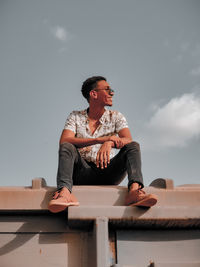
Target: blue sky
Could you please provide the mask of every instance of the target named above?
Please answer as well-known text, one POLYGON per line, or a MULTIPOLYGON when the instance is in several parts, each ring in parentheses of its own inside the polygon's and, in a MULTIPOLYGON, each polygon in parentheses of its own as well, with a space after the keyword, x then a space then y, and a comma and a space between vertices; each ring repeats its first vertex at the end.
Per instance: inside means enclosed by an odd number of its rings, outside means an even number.
POLYGON ((26 186, 31 184, 31 179, 38 177, 44 177, 49 185, 55 186, 56 182, 58 141, 68 114, 73 110, 80 110, 87 107, 87 103, 81 96, 80 89, 83 81, 88 77, 94 75, 104 75, 115 91, 113 109, 119 110, 126 116, 134 140, 140 143, 142 151, 143 173, 146 186, 154 179, 161 177, 173 179, 176 185, 184 184, 199 183, 200 166, 199 162, 200 140, 200 1, 194 0, 189 1, 179 0, 172 1, 154 0, 140 0, 64 1, 59 0, 27 1, 23 0, 11 1, 0 0, 0 76, 1 86, 0 108, 1 128, 0 137, 1 152, 0 156, 1 166, 0 186, 6 186, 17 185, 26 186))

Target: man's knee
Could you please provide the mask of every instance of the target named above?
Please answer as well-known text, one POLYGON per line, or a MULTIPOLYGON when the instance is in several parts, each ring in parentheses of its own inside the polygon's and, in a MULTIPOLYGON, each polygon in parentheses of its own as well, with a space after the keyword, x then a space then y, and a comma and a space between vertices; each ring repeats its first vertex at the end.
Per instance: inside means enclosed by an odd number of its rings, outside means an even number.
POLYGON ((134 142, 131 142, 127 144, 123 147, 125 150, 131 150, 140 151, 140 146, 138 142, 132 141, 134 142))
POLYGON ((76 153, 77 151, 76 147, 72 144, 67 142, 65 143, 60 144, 59 152, 67 152, 76 153))

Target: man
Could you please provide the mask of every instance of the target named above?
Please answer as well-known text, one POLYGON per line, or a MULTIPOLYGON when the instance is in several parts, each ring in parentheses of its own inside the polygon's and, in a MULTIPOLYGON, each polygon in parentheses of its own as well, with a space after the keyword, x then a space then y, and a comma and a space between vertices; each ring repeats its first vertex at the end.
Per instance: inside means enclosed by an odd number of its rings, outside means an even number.
POLYGON ((116 185, 120 183, 128 173, 128 192, 125 201, 125 205, 145 206, 150 207, 157 203, 157 197, 152 194, 147 194, 141 189, 144 187, 141 169, 140 148, 138 143, 132 141, 131 134, 125 117, 119 112, 106 109, 105 106, 112 106, 112 99, 114 92, 104 77, 100 76, 94 76, 86 80, 82 86, 82 93, 89 103, 89 108, 82 111, 73 111, 68 117, 66 121, 65 126, 60 139, 59 160, 57 179, 57 190, 54 195, 53 199, 49 203, 49 210, 52 212, 58 212, 63 211, 66 207, 79 205, 78 201, 72 193, 72 185, 116 185), (114 155, 115 148, 119 150, 118 154, 114 155))

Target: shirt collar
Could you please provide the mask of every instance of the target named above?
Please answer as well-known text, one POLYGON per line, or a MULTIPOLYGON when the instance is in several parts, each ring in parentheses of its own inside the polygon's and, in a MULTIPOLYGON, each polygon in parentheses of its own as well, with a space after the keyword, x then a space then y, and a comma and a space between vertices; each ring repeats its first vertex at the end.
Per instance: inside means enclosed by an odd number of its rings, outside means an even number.
POLYGON ((102 124, 106 121, 108 116, 109 110, 108 111, 105 107, 105 110, 99 121, 100 121, 101 125, 102 124))
MULTIPOLYGON (((100 121, 101 124, 103 124, 107 119, 109 111, 106 107, 105 110, 99 121, 100 121)), ((88 108, 84 110, 84 114, 86 118, 86 121, 89 121, 88 114, 89 108, 88 108)))

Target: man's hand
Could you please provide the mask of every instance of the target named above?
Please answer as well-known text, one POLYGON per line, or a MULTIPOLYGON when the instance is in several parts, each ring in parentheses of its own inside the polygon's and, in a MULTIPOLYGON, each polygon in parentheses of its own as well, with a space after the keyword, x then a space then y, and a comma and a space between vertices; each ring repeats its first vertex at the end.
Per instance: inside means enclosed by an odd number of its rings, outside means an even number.
POLYGON ((126 144, 123 139, 117 136, 113 135, 114 136, 110 136, 109 139, 110 141, 114 142, 116 148, 120 149, 126 144))
POLYGON ((115 135, 111 135, 113 136, 105 136, 97 138, 97 143, 102 143, 103 145, 103 143, 108 141, 112 141, 113 143, 112 147, 114 147, 120 149, 127 143, 125 142, 124 138, 119 137, 115 135))
POLYGON ((97 154, 96 163, 96 164, 99 169, 100 166, 102 170, 104 167, 107 168, 107 166, 110 162, 110 152, 112 147, 113 141, 107 141, 103 143, 99 150, 97 154))

